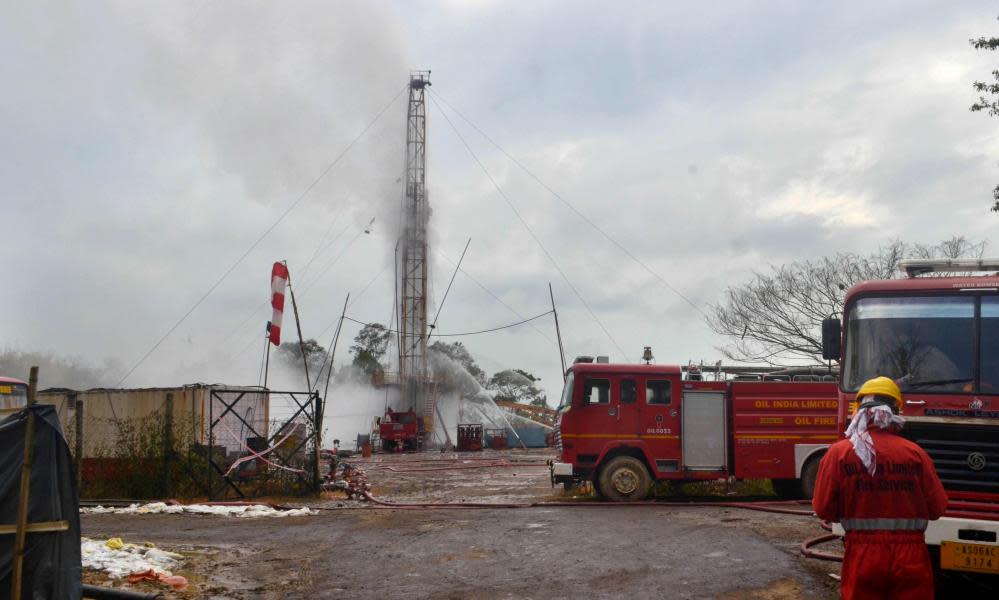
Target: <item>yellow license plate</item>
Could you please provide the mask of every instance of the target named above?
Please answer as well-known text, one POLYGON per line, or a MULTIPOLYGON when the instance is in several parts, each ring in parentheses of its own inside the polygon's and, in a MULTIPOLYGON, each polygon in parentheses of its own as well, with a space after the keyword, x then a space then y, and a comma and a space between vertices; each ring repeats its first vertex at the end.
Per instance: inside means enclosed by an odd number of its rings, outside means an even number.
POLYGON ((940 549, 941 569, 947 569, 999 574, 999 546, 949 541, 942 541, 940 549))

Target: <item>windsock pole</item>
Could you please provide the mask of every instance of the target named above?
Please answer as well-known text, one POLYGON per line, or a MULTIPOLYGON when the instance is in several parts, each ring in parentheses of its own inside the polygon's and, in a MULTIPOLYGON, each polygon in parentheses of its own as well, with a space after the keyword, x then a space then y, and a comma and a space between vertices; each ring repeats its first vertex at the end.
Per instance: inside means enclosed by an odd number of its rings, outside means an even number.
POLYGON ((267 327, 267 335, 265 338, 265 344, 266 348, 265 355, 265 366, 263 384, 265 390, 267 386, 269 367, 269 356, 271 344, 270 335, 271 322, 268 320, 267 327))

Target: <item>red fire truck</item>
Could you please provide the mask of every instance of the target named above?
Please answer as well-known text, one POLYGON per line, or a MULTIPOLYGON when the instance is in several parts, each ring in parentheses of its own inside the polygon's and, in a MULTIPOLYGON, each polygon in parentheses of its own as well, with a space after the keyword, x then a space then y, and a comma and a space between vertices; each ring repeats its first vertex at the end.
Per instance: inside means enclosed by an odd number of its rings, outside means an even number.
POLYGON ((837 436, 837 395, 835 382, 747 381, 701 381, 685 376, 680 366, 611 364, 578 358, 568 371, 555 428, 555 441, 561 460, 550 465, 553 483, 574 484, 588 479, 600 495, 617 501, 640 500, 648 496, 654 480, 689 481, 728 478, 770 478, 784 495, 811 497, 819 458, 837 436))
POLYGON ((379 423, 379 434, 383 450, 387 452, 396 451, 411 451, 419 449, 422 445, 423 432, 422 427, 422 421, 413 410, 403 411, 394 411, 389 407, 379 423))
POLYGON ((900 263, 907 279, 864 282, 849 289, 845 299, 843 321, 830 319, 823 323, 823 355, 841 361, 839 430, 846 429, 848 404, 866 379, 881 375, 897 379, 906 400, 902 415, 908 420, 902 434, 919 444, 931 457, 950 499, 945 517, 929 524, 925 538, 942 569, 999 574, 999 359, 999 260, 913 260, 900 263), (967 273, 990 270, 989 274, 947 277, 947 273, 967 273))

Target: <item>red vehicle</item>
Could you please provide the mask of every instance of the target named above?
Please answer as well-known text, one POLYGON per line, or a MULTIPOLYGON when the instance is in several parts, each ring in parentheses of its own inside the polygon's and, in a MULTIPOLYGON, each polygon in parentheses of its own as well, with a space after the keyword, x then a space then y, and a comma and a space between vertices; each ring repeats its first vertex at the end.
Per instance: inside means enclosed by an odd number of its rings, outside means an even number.
POLYGON ((900 266, 909 275, 907 279, 863 282, 851 288, 846 295, 842 325, 834 318, 823 323, 823 355, 841 361, 839 430, 844 430, 848 422, 848 403, 853 401, 857 390, 868 378, 883 375, 897 380, 903 392, 905 403, 903 413, 907 423, 901 434, 919 444, 931 457, 950 500, 944 518, 929 523, 925 538, 941 569, 999 574, 999 359, 999 260, 902 261, 900 266), (940 276, 948 272, 992 271, 986 276, 940 276))
POLYGON ((379 434, 383 450, 387 452, 396 451, 413 451, 421 447, 423 438, 422 421, 412 409, 404 412, 388 409, 379 424, 379 434))
POLYGON ((592 363, 578 360, 568 371, 555 429, 556 446, 562 461, 551 464, 552 482, 570 484, 590 479, 598 493, 613 500, 639 500, 647 497, 655 480, 690 481, 726 478, 772 478, 778 491, 788 495, 811 497, 819 458, 837 437, 837 396, 834 382, 746 381, 704 381, 685 379, 679 366, 592 363))

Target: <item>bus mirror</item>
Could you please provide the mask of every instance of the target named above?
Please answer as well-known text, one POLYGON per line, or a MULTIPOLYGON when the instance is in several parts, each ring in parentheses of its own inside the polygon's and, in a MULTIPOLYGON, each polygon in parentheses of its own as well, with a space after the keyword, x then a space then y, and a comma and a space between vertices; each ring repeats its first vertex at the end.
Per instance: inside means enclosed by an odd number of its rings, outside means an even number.
POLYGON ((822 320, 822 357, 826 360, 839 360, 841 353, 841 324, 839 319, 832 318, 822 320))

